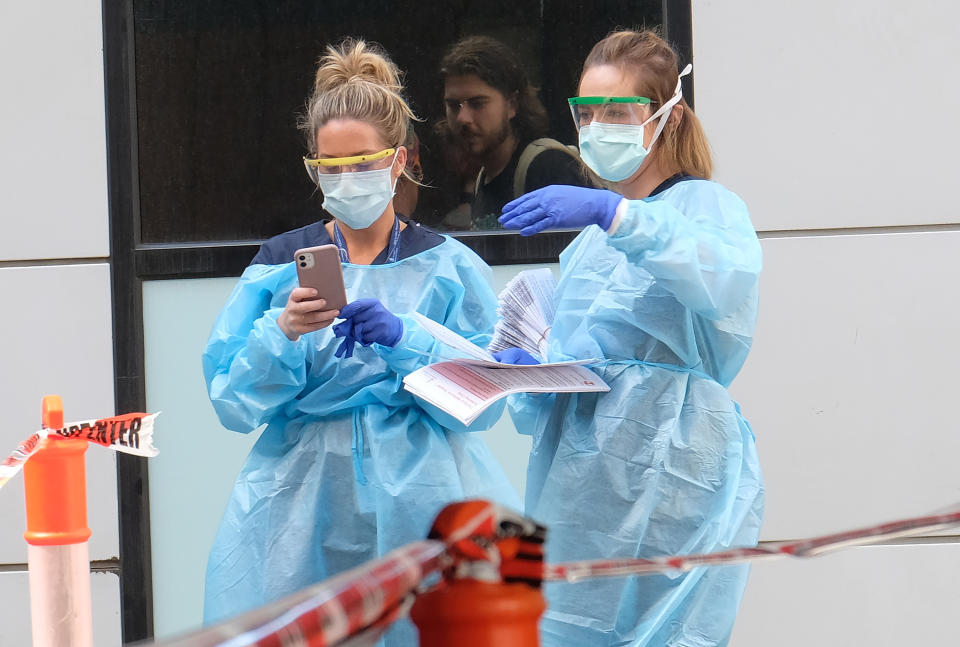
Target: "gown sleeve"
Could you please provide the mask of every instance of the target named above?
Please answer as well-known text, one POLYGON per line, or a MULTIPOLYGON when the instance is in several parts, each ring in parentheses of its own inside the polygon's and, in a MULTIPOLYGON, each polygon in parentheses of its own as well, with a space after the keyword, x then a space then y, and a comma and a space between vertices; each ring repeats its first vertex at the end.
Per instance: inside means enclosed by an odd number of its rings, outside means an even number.
POLYGON ((270 419, 287 403, 301 393, 306 383, 306 365, 307 343, 302 336, 296 343, 288 338, 276 322, 294 285, 286 277, 285 266, 251 265, 244 273, 215 322, 202 357, 203 370, 209 396, 222 424, 233 431, 248 433, 270 419))
POLYGON ((688 184, 697 185, 684 192, 681 205, 666 199, 626 201, 626 207, 609 238, 609 244, 624 253, 629 261, 646 269, 687 308, 711 320, 721 319, 738 309, 754 288, 762 265, 761 249, 745 205, 736 195, 713 182, 693 181, 688 184))

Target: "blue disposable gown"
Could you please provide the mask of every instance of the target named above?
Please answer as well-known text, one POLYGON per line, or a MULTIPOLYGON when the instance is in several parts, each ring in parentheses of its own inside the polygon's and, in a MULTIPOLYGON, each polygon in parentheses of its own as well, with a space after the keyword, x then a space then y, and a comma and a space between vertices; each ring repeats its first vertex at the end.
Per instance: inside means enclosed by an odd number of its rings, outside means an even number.
MULTIPOLYGON (((705 180, 683 181, 648 199, 631 201, 613 236, 596 226, 587 227, 562 254, 555 323, 551 333, 550 360, 601 358, 607 361, 596 369, 612 389, 607 393, 514 397, 510 408, 518 429, 533 434, 533 447, 528 470, 526 512, 549 527, 546 552, 550 562, 620 557, 641 557, 706 552, 757 543, 763 508, 763 487, 753 433, 726 389, 748 356, 756 318, 761 250, 743 201, 722 186, 705 180)), ((543 646, 677 645, 702 647, 726 644, 749 571, 745 565, 684 573, 551 584, 547 589, 549 608, 541 624, 543 646)))
MULTIPOLYGON (((397 547, 426 537, 434 517, 447 502, 480 496, 517 508, 520 501, 482 438, 444 416, 439 423, 402 386, 403 376, 432 360, 416 352, 436 353, 435 342, 408 314, 417 311, 481 345, 487 345, 494 325, 496 300, 488 281, 489 268, 463 244, 445 236, 439 245, 389 265, 342 265, 348 299, 375 297, 403 320, 404 335, 395 348, 356 346, 352 358, 340 359, 333 355, 340 342, 329 327, 290 341, 276 323, 297 280, 294 264, 252 265, 245 271, 214 326, 202 361, 210 397, 224 427, 246 433, 268 423, 239 474, 208 561, 204 608, 205 622, 214 622, 281 597, 380 556, 397 547)), ((388 645, 416 645, 410 624, 404 623, 387 638, 388 645)), ((488 427, 503 411, 494 406, 469 429, 488 427)))

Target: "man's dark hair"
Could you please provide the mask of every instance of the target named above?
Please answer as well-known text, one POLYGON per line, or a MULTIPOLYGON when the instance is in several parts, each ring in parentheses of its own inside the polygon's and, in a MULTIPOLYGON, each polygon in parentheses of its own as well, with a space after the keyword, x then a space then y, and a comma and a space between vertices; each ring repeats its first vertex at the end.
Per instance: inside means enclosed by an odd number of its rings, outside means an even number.
POLYGON ((548 127, 548 115, 537 94, 537 88, 531 85, 526 73, 520 64, 514 52, 498 40, 487 36, 469 36, 453 44, 442 59, 440 69, 442 77, 474 75, 503 94, 506 99, 515 98, 517 107, 516 115, 511 121, 515 134, 522 143, 546 135, 548 127))

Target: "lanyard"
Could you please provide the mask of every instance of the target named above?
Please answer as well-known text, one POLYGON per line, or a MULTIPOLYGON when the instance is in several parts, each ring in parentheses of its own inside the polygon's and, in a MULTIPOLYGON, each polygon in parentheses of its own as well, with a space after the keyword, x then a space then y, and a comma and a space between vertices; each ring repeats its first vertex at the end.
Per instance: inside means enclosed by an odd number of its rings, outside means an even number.
MULTIPOLYGON (((399 254, 400 222, 399 217, 395 216, 395 220, 388 247, 386 262, 388 264, 397 262, 399 254)), ((334 221, 334 241, 338 248, 341 262, 346 263, 350 262, 347 246, 336 221, 334 221)))

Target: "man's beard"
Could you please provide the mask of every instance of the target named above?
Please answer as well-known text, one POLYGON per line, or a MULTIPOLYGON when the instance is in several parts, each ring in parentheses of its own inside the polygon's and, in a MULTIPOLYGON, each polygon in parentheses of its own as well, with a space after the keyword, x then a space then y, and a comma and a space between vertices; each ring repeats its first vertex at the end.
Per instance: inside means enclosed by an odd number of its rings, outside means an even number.
POLYGON ((476 151, 471 147, 469 147, 471 155, 481 158, 487 157, 512 135, 512 130, 509 118, 505 114, 503 120, 498 129, 479 142, 483 147, 476 151))

